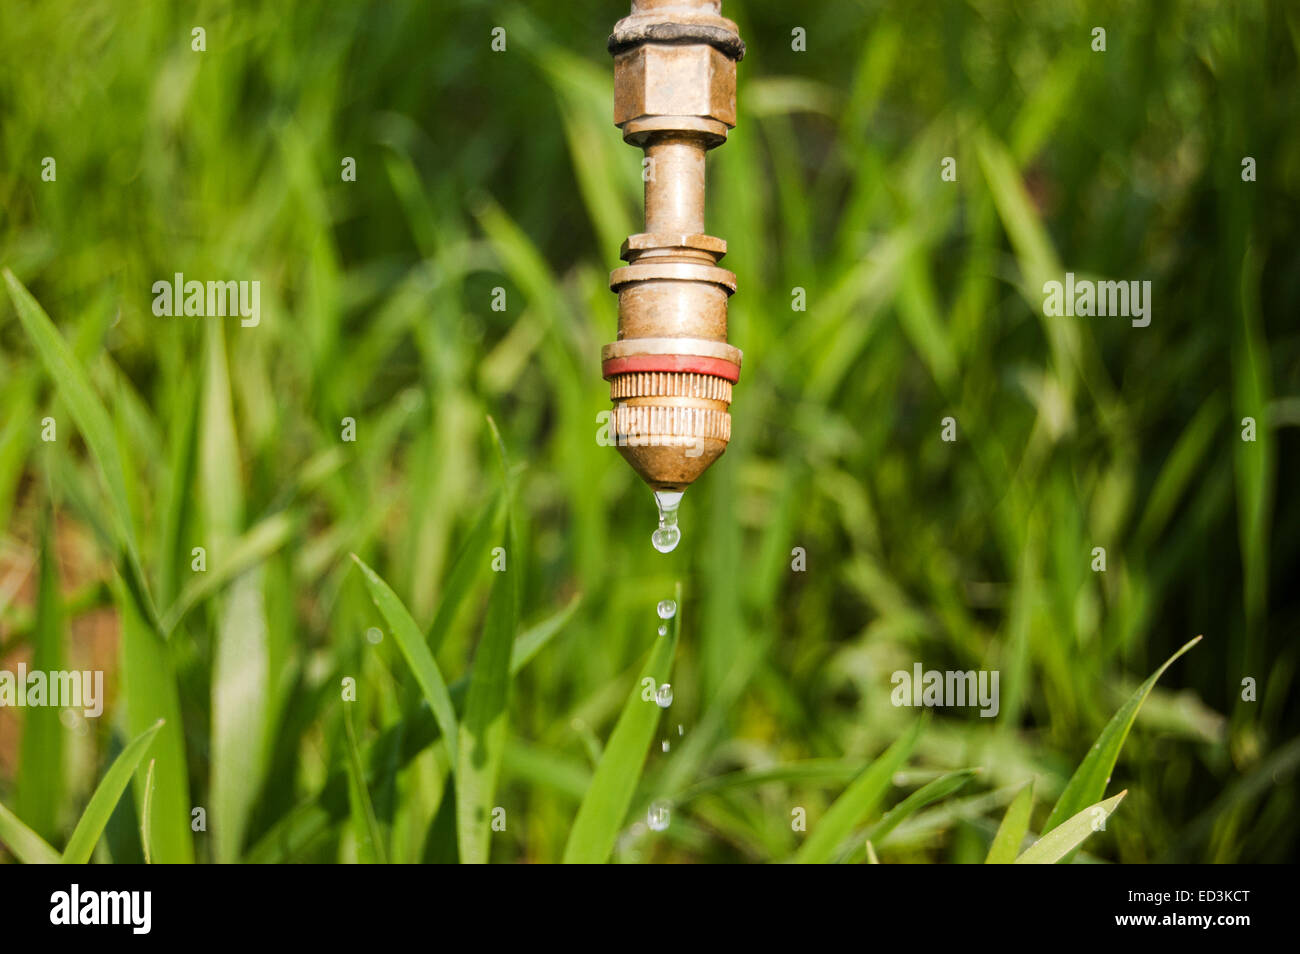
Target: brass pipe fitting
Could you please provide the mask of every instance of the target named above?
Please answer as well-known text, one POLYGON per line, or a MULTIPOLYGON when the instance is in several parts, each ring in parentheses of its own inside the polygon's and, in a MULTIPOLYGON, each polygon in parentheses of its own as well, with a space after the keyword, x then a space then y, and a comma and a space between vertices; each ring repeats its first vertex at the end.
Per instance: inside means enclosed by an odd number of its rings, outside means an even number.
POLYGON ((742 353, 727 342, 727 304, 737 285, 734 274, 718 266, 727 243, 704 233, 705 151, 723 143, 734 124, 736 64, 745 54, 736 24, 720 15, 721 0, 632 0, 631 15, 617 22, 608 44, 615 61, 615 121, 627 142, 645 150, 645 232, 628 237, 619 255, 628 264, 611 272, 610 287, 619 297, 618 340, 602 349, 602 373, 610 383, 614 431, 620 453, 656 492, 679 493, 701 475, 725 450, 730 437, 732 385, 738 381, 742 353))

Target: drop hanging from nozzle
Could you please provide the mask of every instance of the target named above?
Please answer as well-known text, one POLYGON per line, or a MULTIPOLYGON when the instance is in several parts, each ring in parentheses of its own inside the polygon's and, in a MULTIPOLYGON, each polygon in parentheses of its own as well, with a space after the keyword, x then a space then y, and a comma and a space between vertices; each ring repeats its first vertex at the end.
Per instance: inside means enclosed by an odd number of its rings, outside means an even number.
POLYGON ((668 553, 675 549, 680 541, 681 533, 678 523, 678 512, 684 492, 654 491, 654 497, 659 511, 658 528, 652 533, 652 543, 655 549, 661 553, 668 553))

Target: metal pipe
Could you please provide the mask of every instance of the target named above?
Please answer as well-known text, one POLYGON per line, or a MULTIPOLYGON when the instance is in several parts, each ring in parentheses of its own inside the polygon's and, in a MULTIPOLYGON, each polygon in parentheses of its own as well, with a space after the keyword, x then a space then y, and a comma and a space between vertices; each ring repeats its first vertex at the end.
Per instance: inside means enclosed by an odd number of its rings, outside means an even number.
POLYGON ((724 452, 730 437, 732 385, 738 380, 742 353, 727 342, 727 302, 736 287, 735 275, 717 265, 726 252, 726 242, 704 233, 705 152, 723 143, 735 122, 736 65, 745 49, 734 23, 720 15, 721 0, 633 0, 631 14, 617 23, 607 45, 615 60, 615 121, 626 141, 645 150, 645 233, 629 236, 620 255, 628 264, 611 272, 610 286, 619 296, 618 340, 602 349, 602 373, 610 383, 615 435, 620 452, 655 491, 681 492, 724 452))
POLYGON ((704 229, 705 151, 703 143, 697 138, 664 136, 648 143, 645 148, 647 163, 645 177, 645 229, 647 233, 660 234, 676 233, 683 234, 703 233, 704 229))

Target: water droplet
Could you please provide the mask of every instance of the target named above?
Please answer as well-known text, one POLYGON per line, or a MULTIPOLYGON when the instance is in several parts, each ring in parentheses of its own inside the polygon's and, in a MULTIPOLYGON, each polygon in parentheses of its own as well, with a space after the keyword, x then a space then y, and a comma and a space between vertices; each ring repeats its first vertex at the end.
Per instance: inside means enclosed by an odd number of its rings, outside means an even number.
POLYGON ((650 829, 657 832, 662 832, 668 828, 670 821, 670 807, 668 803, 660 801, 652 804, 647 813, 647 823, 650 829))
POLYGON ((659 553, 668 553, 675 549, 680 541, 680 530, 675 527, 662 527, 654 531, 652 535, 652 544, 659 553))
POLYGON ((366 630, 366 638, 369 643, 373 644, 377 644, 381 642, 383 638, 383 634, 381 630, 375 627, 372 627, 366 630))
POLYGON ((673 690, 670 684, 665 683, 660 686, 657 691, 654 699, 660 708, 668 708, 671 704, 673 700, 673 690))
POLYGON ((660 601, 657 605, 657 613, 660 618, 666 620, 673 618, 677 610, 677 605, 674 600, 667 599, 660 601))
POLYGON ((658 635, 663 636, 667 634, 668 628, 666 624, 660 624, 658 628, 658 635))
POLYGON ((677 524, 678 510, 683 494, 679 492, 655 491, 654 494, 659 512, 659 525, 652 535, 652 544, 658 552, 667 553, 675 549, 680 541, 681 532, 677 524))
POLYGON ((664 739, 661 744, 662 751, 666 753, 670 751, 670 741, 664 739))
POLYGON ((680 723, 677 727, 679 737, 684 736, 684 727, 680 723))

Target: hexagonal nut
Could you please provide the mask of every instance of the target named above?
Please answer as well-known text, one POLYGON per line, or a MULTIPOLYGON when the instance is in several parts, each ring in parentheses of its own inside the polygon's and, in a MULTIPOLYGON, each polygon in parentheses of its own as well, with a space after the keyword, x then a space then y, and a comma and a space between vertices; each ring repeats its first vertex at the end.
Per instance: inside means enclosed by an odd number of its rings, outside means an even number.
POLYGON ((620 127, 631 121, 646 117, 701 117, 734 128, 736 121, 736 62, 707 44, 673 45, 647 43, 616 55, 615 60, 615 124, 620 127))

